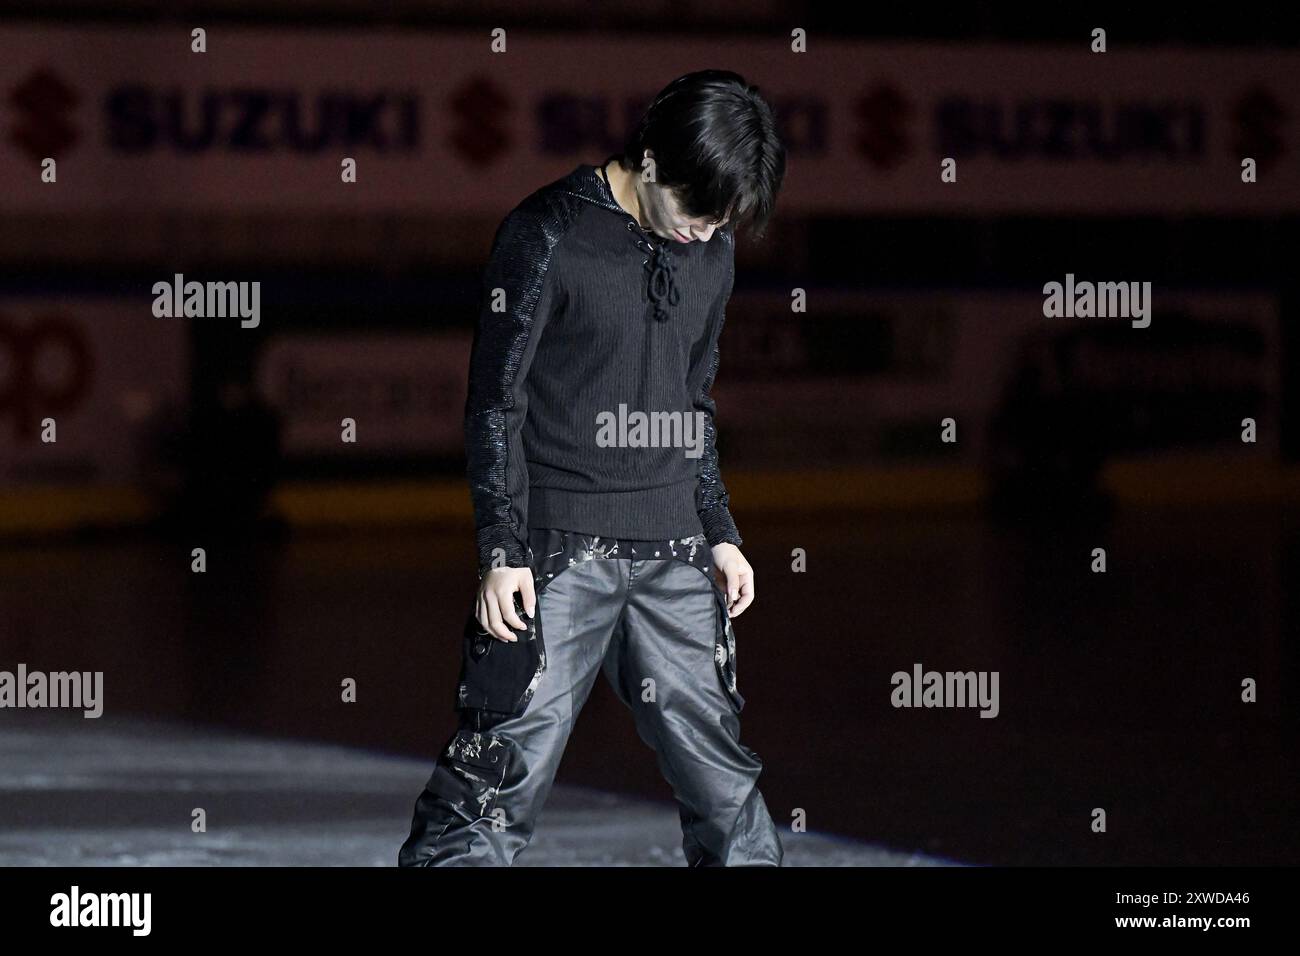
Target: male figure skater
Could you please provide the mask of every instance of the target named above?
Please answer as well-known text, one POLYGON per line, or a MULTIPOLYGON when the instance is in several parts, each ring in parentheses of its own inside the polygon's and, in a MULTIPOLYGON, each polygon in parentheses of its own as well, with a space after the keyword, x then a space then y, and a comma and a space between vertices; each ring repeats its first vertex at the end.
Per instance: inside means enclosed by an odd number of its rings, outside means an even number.
POLYGON ((416 803, 411 831, 399 853, 399 866, 510 865, 532 837, 572 727, 601 669, 633 715, 679 805, 685 857, 689 866, 782 865, 783 847, 756 782, 763 763, 740 739, 733 619, 753 601, 754 586, 718 467, 710 390, 719 362, 718 341, 734 280, 734 228, 745 221, 761 233, 774 208, 786 161, 768 104, 736 73, 711 70, 681 76, 658 94, 623 150, 598 166, 585 164, 529 195, 504 219, 493 241, 472 353, 465 423, 468 469, 476 520, 480 583, 475 609, 466 624, 457 701, 460 722, 416 803))

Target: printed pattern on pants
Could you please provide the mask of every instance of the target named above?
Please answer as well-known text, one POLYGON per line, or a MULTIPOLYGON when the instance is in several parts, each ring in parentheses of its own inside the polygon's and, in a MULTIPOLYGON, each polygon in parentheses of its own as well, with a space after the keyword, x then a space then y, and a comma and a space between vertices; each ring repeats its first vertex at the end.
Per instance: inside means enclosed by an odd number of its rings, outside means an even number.
POLYGON ((745 701, 737 686, 736 640, 724 593, 715 582, 711 549, 704 534, 680 539, 646 540, 617 539, 554 529, 535 530, 530 536, 530 564, 535 570, 535 586, 540 589, 563 570, 592 559, 677 560, 696 568, 713 584, 719 607, 719 624, 715 640, 714 657, 720 677, 738 713, 743 709, 745 701))
POLYGON ((530 533, 530 564, 535 576, 538 633, 546 639, 546 667, 540 670, 523 711, 511 714, 461 707, 458 728, 417 801, 410 834, 399 854, 400 866, 510 865, 530 841, 572 729, 600 671, 632 713, 638 735, 652 750, 680 808, 683 853, 690 866, 782 865, 782 843, 756 784, 763 765, 757 754, 739 742, 739 703, 717 648, 726 649, 725 662, 734 663, 723 593, 712 577, 711 552, 703 536, 663 542, 635 542, 547 529, 530 533))

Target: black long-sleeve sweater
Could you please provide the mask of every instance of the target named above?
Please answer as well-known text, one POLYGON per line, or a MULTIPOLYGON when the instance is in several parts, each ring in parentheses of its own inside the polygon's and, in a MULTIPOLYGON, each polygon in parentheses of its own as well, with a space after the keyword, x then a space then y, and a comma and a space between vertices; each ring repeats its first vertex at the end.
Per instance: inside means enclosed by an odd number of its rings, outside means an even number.
POLYGON ((528 528, 551 528, 639 540, 683 538, 704 532, 709 543, 741 543, 719 472, 710 389, 719 363, 718 341, 734 280, 734 236, 731 225, 716 229, 709 241, 675 242, 650 233, 618 205, 596 165, 582 164, 564 177, 536 190, 516 206, 498 227, 483 278, 481 305, 473 344, 464 425, 469 479, 476 523, 480 574, 492 566, 525 567, 528 528), (683 430, 610 445, 611 432, 601 425, 636 413, 676 413, 683 430))

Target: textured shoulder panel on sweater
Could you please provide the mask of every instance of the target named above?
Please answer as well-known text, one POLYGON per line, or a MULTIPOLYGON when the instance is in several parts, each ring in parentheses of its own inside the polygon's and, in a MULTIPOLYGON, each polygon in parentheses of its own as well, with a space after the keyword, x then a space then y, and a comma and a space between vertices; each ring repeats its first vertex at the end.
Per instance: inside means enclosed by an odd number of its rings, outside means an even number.
POLYGON ((716 403, 711 393, 720 362, 719 340, 725 321, 726 308, 734 287, 734 226, 716 231, 714 241, 720 241, 722 252, 727 261, 718 298, 714 305, 702 360, 703 377, 695 397, 696 408, 704 412, 704 451, 698 461, 697 510, 709 544, 714 545, 726 541, 740 546, 743 542, 729 509, 729 495, 720 473, 719 457, 716 446, 716 403))
POLYGON ((510 361, 496 371, 495 385, 509 387, 518 368, 518 360, 527 339, 518 335, 530 327, 553 260, 555 247, 577 218, 580 204, 561 187, 562 180, 539 189, 524 199, 503 219, 494 237, 488 265, 483 274, 484 309, 493 290, 501 287, 506 293, 507 312, 502 316, 509 321, 493 323, 491 331, 511 346, 510 361))
POLYGON ((464 424, 468 473, 478 535, 480 567, 490 563, 494 550, 503 549, 510 566, 526 565, 527 517, 527 473, 518 442, 522 416, 514 413, 521 380, 520 369, 535 348, 533 332, 557 245, 576 218, 581 204, 563 188, 568 176, 532 192, 507 215, 495 232, 488 263, 483 273, 479 314, 472 349, 464 424), (495 288, 505 291, 505 312, 491 312, 495 288))

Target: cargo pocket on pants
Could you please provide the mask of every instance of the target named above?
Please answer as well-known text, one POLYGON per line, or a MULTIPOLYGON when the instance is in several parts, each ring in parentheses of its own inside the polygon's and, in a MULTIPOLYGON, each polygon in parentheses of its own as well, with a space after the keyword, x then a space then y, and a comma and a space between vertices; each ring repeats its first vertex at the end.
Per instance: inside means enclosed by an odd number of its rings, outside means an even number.
POLYGON ((716 613, 714 640, 714 661, 719 680, 737 714, 743 710, 745 699, 737 688, 736 641, 731 619, 727 609, 726 595, 710 571, 689 561, 682 561, 687 565, 694 568, 708 580, 713 594, 716 613))
POLYGON ((465 621, 462 634, 462 659, 457 691, 456 708, 481 711, 497 719, 519 716, 525 711, 545 669, 545 647, 540 624, 540 613, 531 618, 523 616, 520 601, 516 593, 516 611, 527 626, 524 630, 510 629, 519 639, 514 642, 501 641, 482 629, 472 608, 465 621))
POLYGON ((483 817, 492 814, 508 763, 509 743, 505 736, 463 727, 455 733, 438 761, 426 786, 427 791, 455 808, 465 817, 483 817))
POLYGON ((733 626, 726 607, 725 598, 715 584, 716 600, 719 611, 719 628, 715 637, 715 661, 720 679, 737 713, 742 712, 745 701, 737 687, 736 644, 733 626))

